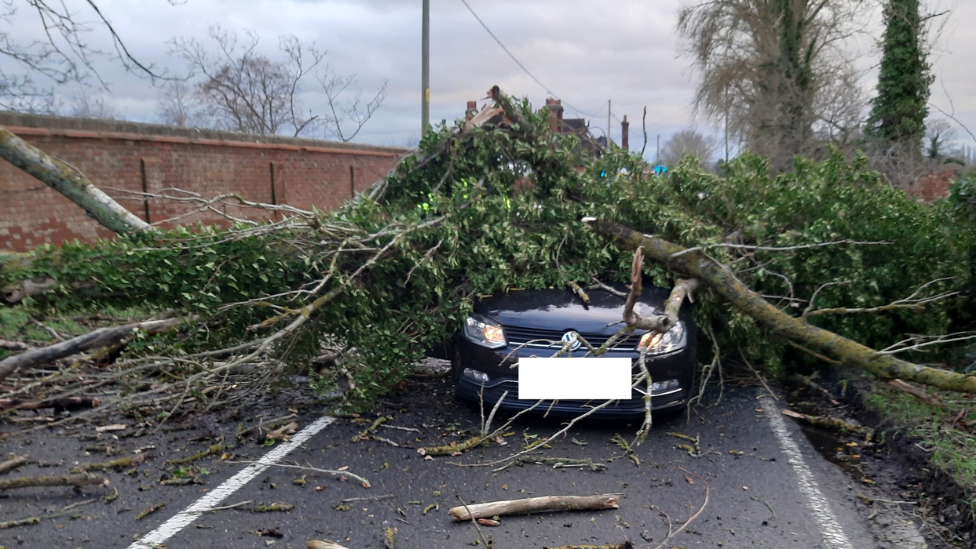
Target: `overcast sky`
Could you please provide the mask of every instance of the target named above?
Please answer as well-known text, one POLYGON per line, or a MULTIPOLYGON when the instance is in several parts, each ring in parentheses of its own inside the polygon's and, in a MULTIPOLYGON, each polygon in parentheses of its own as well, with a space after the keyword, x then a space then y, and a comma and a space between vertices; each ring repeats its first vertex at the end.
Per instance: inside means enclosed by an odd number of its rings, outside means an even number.
MULTIPOLYGON (((665 141, 673 132, 689 128, 718 135, 718 129, 695 119, 691 105, 697 78, 682 50, 675 30, 678 8, 690 0, 467 0, 495 35, 545 87, 520 68, 490 36, 460 0, 431 0, 431 122, 461 117, 467 100, 480 100, 495 83, 511 95, 528 97, 535 106, 542 106, 548 94, 562 99, 568 117, 587 117, 594 135, 605 133, 609 100, 611 108, 611 137, 618 142, 623 115, 631 120, 631 149, 642 147, 641 116, 647 106, 648 158, 652 158, 658 134, 665 141)), ((357 73, 358 83, 366 93, 388 82, 388 99, 356 141, 395 146, 415 144, 420 135, 421 62, 421 0, 186 0, 172 5, 165 0, 98 0, 98 5, 136 57, 178 73, 187 70, 182 61, 168 53, 168 42, 178 36, 205 41, 208 27, 217 23, 228 31, 260 33, 262 52, 275 55, 279 36, 293 34, 303 42, 328 50, 328 64, 340 74, 357 73)), ((930 101, 976 133, 976 73, 974 69, 976 3, 971 0, 922 0, 927 11, 950 10, 931 58, 936 79, 930 101)), ((103 93, 122 118, 139 121, 155 121, 159 91, 145 80, 124 74, 114 63, 104 62, 98 68, 111 90, 103 93)), ((13 36, 36 37, 40 27, 21 11, 22 22, 9 31, 13 36)), ((862 45, 859 62, 867 71, 877 63, 877 51, 862 45)), ((86 20, 94 20, 82 0, 64 0, 86 20)), ((958 142, 976 146, 966 130, 953 123, 958 142)), ((873 95, 874 75, 868 72, 863 85, 869 96, 873 95)), ((104 31, 91 33, 91 42, 107 44, 104 31)), ((933 107, 932 117, 945 118, 933 107)))

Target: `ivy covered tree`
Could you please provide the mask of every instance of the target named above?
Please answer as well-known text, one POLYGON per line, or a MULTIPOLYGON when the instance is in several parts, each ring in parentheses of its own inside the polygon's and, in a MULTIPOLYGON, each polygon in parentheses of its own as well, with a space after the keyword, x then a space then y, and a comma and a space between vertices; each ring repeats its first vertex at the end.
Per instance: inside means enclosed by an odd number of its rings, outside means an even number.
POLYGON ((928 113, 927 103, 933 78, 921 40, 924 34, 919 0, 889 0, 885 8, 886 28, 883 43, 883 50, 876 96, 872 102, 872 108, 867 124, 866 134, 892 153, 916 159, 921 153, 922 141, 925 135, 925 119, 928 113))

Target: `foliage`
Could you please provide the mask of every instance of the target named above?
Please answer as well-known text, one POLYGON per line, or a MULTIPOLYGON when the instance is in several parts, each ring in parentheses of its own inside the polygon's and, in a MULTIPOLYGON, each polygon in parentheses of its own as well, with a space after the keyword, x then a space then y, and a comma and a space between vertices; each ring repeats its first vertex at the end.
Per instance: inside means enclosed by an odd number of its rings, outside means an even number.
MULTIPOLYGON (((66 306, 93 299, 114 303, 135 302, 196 313, 206 321, 203 328, 171 337, 151 350, 155 353, 166 343, 188 373, 209 369, 214 349, 240 346, 259 351, 260 359, 301 369, 327 347, 342 353, 342 365, 356 382, 352 397, 367 401, 404 377, 424 351, 453 334, 477 296, 519 288, 565 287, 569 282, 625 281, 632 257, 581 225, 582 216, 604 217, 690 247, 701 246, 712 256, 730 266, 741 280, 792 314, 804 313, 816 293, 815 308, 868 308, 906 298, 925 283, 924 296, 966 286, 970 275, 965 259, 976 234, 957 230, 955 211, 949 204, 920 204, 888 185, 859 158, 849 161, 837 153, 824 162, 797 160, 792 174, 770 179, 768 161, 750 154, 725 165, 722 177, 708 172, 690 157, 664 175, 648 175, 642 159, 616 148, 597 158, 585 155, 576 137, 550 134, 548 118, 523 101, 512 125, 469 129, 443 127, 425 136, 416 155, 402 162, 373 197, 361 196, 335 211, 281 225, 250 228, 178 230, 99 243, 40 249, 28 270, 0 272, 4 285, 26 276, 49 276, 61 281, 60 293, 33 306, 66 306), (299 326, 263 348, 252 342, 296 321, 299 326), (207 357, 184 357, 209 348, 207 357)), ((900 309, 874 314, 822 315, 810 320, 875 348, 890 346, 908 333, 943 333, 950 324, 950 309, 938 301, 924 310, 900 309)), ((772 371, 780 370, 787 347, 742 314, 705 292, 697 300, 697 321, 715 333, 724 352, 742 351, 772 371)), ((675 276, 656 265, 646 265, 647 274, 660 286, 671 285, 675 276)))
POLYGON ((976 173, 969 173, 956 178, 950 188, 949 202, 955 207, 961 216, 970 222, 976 223, 976 173))
POLYGON ((918 156, 925 133, 925 119, 928 113, 927 103, 930 93, 930 86, 934 80, 921 43, 923 31, 919 0, 888 0, 885 11, 886 27, 883 44, 883 51, 879 74, 878 89, 867 124, 867 134, 888 144, 897 144, 918 156))

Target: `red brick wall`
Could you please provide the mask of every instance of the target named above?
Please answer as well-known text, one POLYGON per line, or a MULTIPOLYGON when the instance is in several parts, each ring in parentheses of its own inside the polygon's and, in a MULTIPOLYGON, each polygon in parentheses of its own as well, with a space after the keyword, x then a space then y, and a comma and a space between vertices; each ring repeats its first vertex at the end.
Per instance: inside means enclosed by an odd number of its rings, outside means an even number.
MULTIPOLYGON (((389 172, 406 150, 283 138, 258 138, 223 132, 206 132, 130 123, 115 123, 0 113, 0 123, 33 145, 81 170, 100 188, 142 219, 161 225, 216 223, 222 218, 211 212, 197 212, 199 205, 158 198, 143 199, 142 191, 186 198, 193 196, 209 199, 224 193, 235 193, 249 201, 291 205, 303 209, 333 209, 389 172)), ((44 242, 57 245, 69 239, 88 241, 112 236, 65 197, 0 159, 0 251, 26 251, 44 242)), ((228 199, 214 207, 240 218, 269 219, 268 211, 232 205, 228 199)))

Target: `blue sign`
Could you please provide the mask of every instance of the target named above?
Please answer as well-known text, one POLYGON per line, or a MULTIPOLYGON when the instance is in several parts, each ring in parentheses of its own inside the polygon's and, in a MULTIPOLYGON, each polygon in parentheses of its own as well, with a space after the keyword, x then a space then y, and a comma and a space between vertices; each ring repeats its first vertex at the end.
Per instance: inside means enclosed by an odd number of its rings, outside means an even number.
POLYGON ((667 172, 667 167, 664 165, 659 165, 661 164, 654 166, 654 173, 657 174, 663 174, 667 172))

